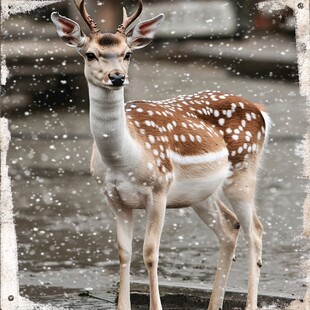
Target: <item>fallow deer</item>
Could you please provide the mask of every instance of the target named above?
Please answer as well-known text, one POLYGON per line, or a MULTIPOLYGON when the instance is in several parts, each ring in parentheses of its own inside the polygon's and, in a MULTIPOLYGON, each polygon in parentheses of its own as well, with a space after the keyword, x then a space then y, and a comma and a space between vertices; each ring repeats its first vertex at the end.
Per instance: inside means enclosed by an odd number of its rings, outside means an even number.
POLYGON ((76 22, 53 11, 51 18, 61 39, 68 45, 75 48, 85 61, 84 72, 88 85, 90 104, 90 126, 94 141, 91 162, 91 172, 102 186, 107 203, 114 213, 116 219, 120 266, 120 279, 118 309, 130 310, 130 267, 132 248, 133 226, 133 209, 146 209, 146 229, 143 248, 143 258, 148 274, 150 290, 150 309, 157 310, 162 309, 159 292, 157 272, 160 242, 166 208, 178 208, 191 207, 206 224, 214 231, 219 241, 219 257, 213 289, 208 308, 213 310, 222 308, 226 285, 233 258, 240 225, 244 231, 249 251, 249 266, 247 309, 256 309, 259 277, 262 264, 262 225, 256 214, 255 207, 255 192, 257 173, 270 122, 268 115, 261 106, 254 104, 239 96, 207 90, 162 101, 150 101, 138 100, 124 103, 124 86, 128 85, 128 68, 133 50, 145 47, 151 42, 158 27, 164 18, 163 14, 129 27, 138 17, 142 10, 142 0, 138 0, 139 7, 135 13, 128 17, 124 8, 123 13, 123 21, 115 33, 101 33, 96 24, 87 12, 83 0, 75 0, 76 5, 91 31, 87 37, 76 22), (226 196, 234 212, 227 208, 220 199, 220 193, 226 196))

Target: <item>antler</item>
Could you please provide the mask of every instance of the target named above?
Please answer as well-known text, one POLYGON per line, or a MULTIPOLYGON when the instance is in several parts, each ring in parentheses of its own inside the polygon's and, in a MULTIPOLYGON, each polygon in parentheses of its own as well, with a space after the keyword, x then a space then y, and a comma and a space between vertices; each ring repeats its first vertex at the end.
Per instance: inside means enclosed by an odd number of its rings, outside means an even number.
POLYGON ((84 2, 86 1, 84 0, 74 0, 74 2, 76 6, 81 14, 81 15, 89 27, 92 33, 100 32, 100 31, 97 27, 97 25, 90 16, 86 10, 84 2))
POLYGON ((118 27, 117 32, 122 33, 120 34, 125 34, 125 32, 129 25, 137 19, 141 13, 143 8, 143 5, 142 0, 138 0, 138 4, 139 6, 135 13, 129 17, 127 17, 126 9, 124 7, 123 10, 123 23, 118 27))

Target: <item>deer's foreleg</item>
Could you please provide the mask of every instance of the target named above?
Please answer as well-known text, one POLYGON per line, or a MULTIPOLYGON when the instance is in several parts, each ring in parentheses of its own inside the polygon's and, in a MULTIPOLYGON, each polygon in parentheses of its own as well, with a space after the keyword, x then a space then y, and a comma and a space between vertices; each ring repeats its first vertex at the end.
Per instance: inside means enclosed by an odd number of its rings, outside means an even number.
POLYGON ((131 309, 130 298, 130 266, 132 250, 133 226, 133 210, 120 207, 113 202, 108 196, 107 201, 110 207, 111 207, 116 218, 118 250, 120 263, 120 280, 119 291, 118 306, 118 310, 127 310, 131 309))
POLYGON ((160 310, 162 309, 159 292, 157 271, 158 265, 159 252, 160 240, 163 226, 164 222, 166 205, 166 196, 162 194, 158 194, 154 193, 148 200, 146 208, 147 219, 146 222, 146 229, 143 248, 143 256, 145 265, 148 272, 149 281, 150 289, 150 310, 160 310))

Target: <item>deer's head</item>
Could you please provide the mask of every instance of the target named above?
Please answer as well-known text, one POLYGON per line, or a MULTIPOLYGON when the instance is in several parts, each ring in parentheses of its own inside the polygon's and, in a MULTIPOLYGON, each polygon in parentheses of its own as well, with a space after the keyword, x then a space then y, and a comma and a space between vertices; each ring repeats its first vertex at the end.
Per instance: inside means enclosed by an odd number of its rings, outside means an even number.
POLYGON ((51 13, 51 18, 56 27, 57 32, 59 36, 68 46, 76 48, 85 60, 85 75, 88 82, 98 86, 110 89, 118 89, 128 83, 128 68, 131 56, 133 50, 145 47, 152 41, 158 27, 164 18, 163 13, 151 19, 139 23, 129 30, 128 28, 138 17, 141 13, 143 5, 142 0, 138 0, 139 6, 136 12, 132 15, 128 17, 125 8, 123 10, 123 22, 118 28, 115 34, 109 33, 101 33, 96 24, 87 12, 85 7, 84 0, 74 0, 75 3, 81 14, 91 31, 88 36, 83 33, 79 25, 74 21, 55 12, 51 13))

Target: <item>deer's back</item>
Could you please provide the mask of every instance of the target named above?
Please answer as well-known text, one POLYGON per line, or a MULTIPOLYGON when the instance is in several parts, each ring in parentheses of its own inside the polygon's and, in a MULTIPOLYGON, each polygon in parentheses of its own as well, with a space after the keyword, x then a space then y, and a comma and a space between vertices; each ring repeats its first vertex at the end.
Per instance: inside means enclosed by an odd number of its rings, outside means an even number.
POLYGON ((182 157, 190 161, 190 157, 199 160, 220 158, 226 155, 233 166, 237 167, 246 160, 255 158, 262 148, 265 136, 265 123, 261 107, 241 97, 217 92, 205 91, 192 95, 180 96, 175 98, 161 101, 136 101, 128 102, 125 107, 129 126, 132 133, 143 146, 147 150, 156 157, 160 167, 165 172, 171 170, 171 160, 182 161, 182 157))

